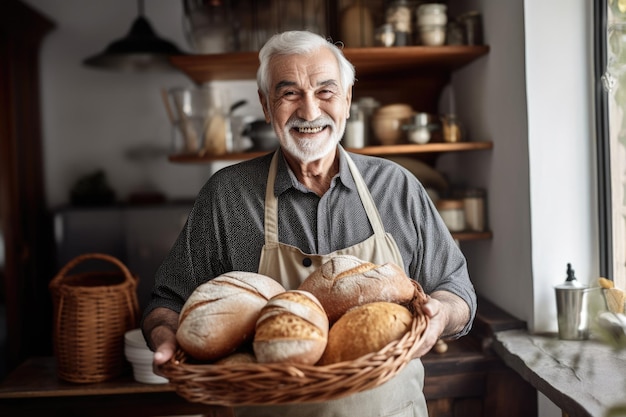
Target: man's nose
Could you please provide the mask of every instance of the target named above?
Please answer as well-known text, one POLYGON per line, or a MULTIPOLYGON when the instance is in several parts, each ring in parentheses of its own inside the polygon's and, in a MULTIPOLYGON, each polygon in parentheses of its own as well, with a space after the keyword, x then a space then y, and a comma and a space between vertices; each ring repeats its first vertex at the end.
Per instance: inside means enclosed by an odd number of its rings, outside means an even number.
POLYGON ((319 101, 313 94, 308 94, 303 96, 302 100, 298 109, 298 117, 304 120, 312 121, 318 118, 321 114, 320 106, 319 105, 319 101))

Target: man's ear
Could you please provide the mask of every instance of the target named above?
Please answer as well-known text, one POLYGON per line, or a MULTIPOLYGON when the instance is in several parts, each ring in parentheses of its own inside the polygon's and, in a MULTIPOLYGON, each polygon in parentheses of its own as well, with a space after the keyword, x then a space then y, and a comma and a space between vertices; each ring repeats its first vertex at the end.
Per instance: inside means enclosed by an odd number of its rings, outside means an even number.
POLYGON ((352 98, 352 90, 353 86, 351 86, 347 89, 346 93, 347 109, 347 113, 346 118, 349 118, 350 116, 350 110, 352 98))
POLYGON ((269 113, 268 100, 267 96, 260 90, 257 90, 260 102, 261 103, 265 118, 266 122, 269 123, 271 122, 271 118, 269 113))

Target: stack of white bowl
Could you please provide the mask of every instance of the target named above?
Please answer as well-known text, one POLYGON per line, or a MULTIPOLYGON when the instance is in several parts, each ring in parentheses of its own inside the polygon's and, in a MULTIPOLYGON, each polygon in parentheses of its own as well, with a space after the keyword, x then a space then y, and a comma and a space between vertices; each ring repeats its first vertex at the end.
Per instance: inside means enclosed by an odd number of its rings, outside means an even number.
POLYGON ((430 3, 418 5, 417 14, 417 24, 422 45, 433 46, 445 45, 446 35, 447 13, 447 8, 446 4, 430 3))
POLYGON ((155 384, 168 383, 167 379, 154 373, 153 368, 153 353, 148 347, 140 329, 133 329, 125 333, 125 355, 127 360, 132 364, 134 379, 138 382, 150 384, 155 384))

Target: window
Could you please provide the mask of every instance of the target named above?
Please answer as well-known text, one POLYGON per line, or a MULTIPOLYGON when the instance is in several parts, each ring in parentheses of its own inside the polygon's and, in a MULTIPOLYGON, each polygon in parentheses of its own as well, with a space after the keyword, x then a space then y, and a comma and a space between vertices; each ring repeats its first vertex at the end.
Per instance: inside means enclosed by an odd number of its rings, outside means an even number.
POLYGON ((626 0, 596 0, 595 19, 596 29, 595 58, 597 82, 596 107, 596 127, 597 131, 599 180, 598 185, 600 205, 600 225, 601 275, 611 278, 619 288, 626 289, 626 0))

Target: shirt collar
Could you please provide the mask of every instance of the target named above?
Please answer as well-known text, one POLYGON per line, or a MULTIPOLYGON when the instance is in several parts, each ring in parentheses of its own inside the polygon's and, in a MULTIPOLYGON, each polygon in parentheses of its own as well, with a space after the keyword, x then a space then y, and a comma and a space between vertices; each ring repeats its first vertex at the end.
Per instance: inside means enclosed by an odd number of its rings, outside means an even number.
MULTIPOLYGON (((308 191, 297 179, 295 175, 285 160, 281 148, 277 150, 279 154, 277 172, 274 189, 275 195, 278 196, 285 192, 290 188, 294 188, 303 192, 307 192, 308 191)), ((356 185, 353 178, 343 152, 339 152, 339 173, 333 178, 333 182, 331 188, 339 181, 345 186, 350 189, 356 189, 356 185)))

